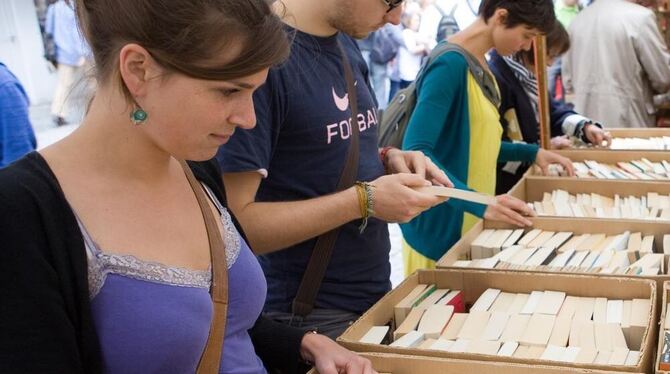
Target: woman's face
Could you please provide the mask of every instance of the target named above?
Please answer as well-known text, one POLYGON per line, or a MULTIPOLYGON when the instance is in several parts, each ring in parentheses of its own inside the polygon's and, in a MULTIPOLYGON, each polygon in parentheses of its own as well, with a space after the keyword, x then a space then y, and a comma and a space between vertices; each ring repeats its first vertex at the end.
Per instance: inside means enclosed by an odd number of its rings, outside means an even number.
POLYGON ((519 25, 509 28, 502 24, 494 27, 493 32, 493 39, 494 47, 502 56, 510 56, 522 50, 530 50, 534 39, 539 33, 539 31, 524 25, 519 25))
POLYGON ((254 74, 229 81, 211 81, 192 78, 178 73, 173 73, 161 79, 156 79, 151 82, 142 103, 143 108, 149 115, 148 121, 140 126, 158 147, 178 158, 192 160, 207 160, 214 157, 219 147, 227 142, 237 128, 250 129, 256 125, 256 119, 252 97, 253 92, 266 81, 268 68, 254 74))

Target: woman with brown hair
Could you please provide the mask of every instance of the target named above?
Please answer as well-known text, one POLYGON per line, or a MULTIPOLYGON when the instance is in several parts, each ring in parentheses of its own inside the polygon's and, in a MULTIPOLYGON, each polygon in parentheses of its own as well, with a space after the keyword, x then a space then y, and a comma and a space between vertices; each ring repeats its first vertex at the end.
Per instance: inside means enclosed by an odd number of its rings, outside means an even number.
MULTIPOLYGON (((506 141, 539 144, 539 110, 537 81, 534 74, 535 68, 534 48, 523 50, 511 56, 502 56, 496 51, 491 51, 489 66, 497 81, 501 95, 501 103, 499 108, 500 120, 503 130, 502 140, 506 141)), ((611 136, 603 130, 600 124, 575 112, 572 107, 552 99, 550 99, 551 142, 552 148, 559 149, 569 147, 571 143, 567 136, 576 136, 587 142, 597 145, 611 140, 611 136)), ((531 165, 529 163, 509 162, 497 166, 496 193, 503 194, 510 190, 522 177, 531 165)), ((553 27, 546 35, 548 55, 547 65, 551 66, 554 60, 564 54, 570 47, 570 37, 560 22, 555 22, 553 27)))
POLYGON ((314 362, 321 373, 373 373, 369 362, 347 351, 325 337, 284 326, 259 318, 267 290, 264 276, 237 223, 224 206, 226 197, 216 165, 208 162, 239 126, 243 130, 255 126, 252 93, 264 82, 269 68, 286 59, 289 46, 281 24, 264 0, 76 0, 75 7, 81 28, 92 49, 97 69, 98 90, 81 125, 72 135, 38 153, 34 152, 0 172, 0 300, 0 372, 143 372, 176 372, 260 373, 271 367, 293 372, 301 359, 314 362))

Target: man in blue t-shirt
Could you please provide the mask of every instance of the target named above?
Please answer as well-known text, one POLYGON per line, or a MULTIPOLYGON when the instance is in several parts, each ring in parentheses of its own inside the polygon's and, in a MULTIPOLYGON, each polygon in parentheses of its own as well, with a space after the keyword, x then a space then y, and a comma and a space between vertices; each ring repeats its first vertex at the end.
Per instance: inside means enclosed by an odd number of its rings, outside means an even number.
POLYGON ((29 117, 29 102, 28 97, 23 87, 18 80, 4 64, 0 63, 0 168, 8 165, 36 148, 36 138, 29 117))
POLYGON ((330 261, 315 301, 315 308, 308 317, 299 321, 303 328, 318 328, 321 333, 335 337, 390 289, 389 238, 386 221, 405 222, 439 202, 435 196, 417 192, 408 187, 430 185, 430 181, 451 186, 449 179, 421 153, 378 149, 378 113, 369 82, 367 67, 352 37, 361 38, 388 22, 399 23, 401 0, 290 0, 275 3, 294 39, 289 60, 281 66, 270 71, 267 82, 253 95, 258 124, 253 130, 237 132, 216 156, 222 167, 229 205, 241 222, 254 250, 258 254, 268 282, 268 294, 265 310, 274 319, 288 323, 292 320, 291 307, 319 234, 341 227, 330 261), (357 180, 371 182, 374 213, 363 233, 359 231, 362 203, 355 187, 335 193, 349 147, 351 122, 359 124, 360 142, 357 180), (358 99, 357 121, 352 121, 342 58, 338 44, 342 45, 352 66, 358 99))

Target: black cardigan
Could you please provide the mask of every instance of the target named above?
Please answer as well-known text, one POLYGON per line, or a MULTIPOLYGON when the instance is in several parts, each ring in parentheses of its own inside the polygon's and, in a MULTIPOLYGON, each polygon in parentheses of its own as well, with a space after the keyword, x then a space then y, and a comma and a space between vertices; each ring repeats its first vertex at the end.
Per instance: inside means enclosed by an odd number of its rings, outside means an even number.
MULTIPOLYGON (((86 258, 84 242, 74 215, 54 175, 43 158, 34 151, 10 166, 0 170, 0 373, 15 373, 57 372, 62 373, 94 373, 102 371, 102 357, 90 309, 86 258)), ((299 348, 304 332, 260 317, 250 332, 256 352, 268 367, 281 369, 290 372, 295 370, 300 361, 299 348)), ((213 190, 217 198, 225 205, 225 194, 217 165, 213 162, 188 163, 197 178, 213 190)), ((234 223, 244 237, 242 229, 233 216, 234 223)))
MULTIPOLYGON (((510 141, 507 132, 509 126, 504 114, 511 109, 515 110, 524 142, 531 144, 539 144, 539 126, 530 99, 512 70, 496 51, 491 51, 489 66, 495 77, 501 93, 501 104, 499 108, 500 120, 503 131, 502 141, 510 141)), ((567 117, 577 113, 568 106, 550 98, 550 117, 551 137, 563 135, 562 124, 567 117)), ((504 164, 497 164, 496 195, 507 193, 523 176, 531 164, 522 165, 514 175, 503 171, 504 164)))

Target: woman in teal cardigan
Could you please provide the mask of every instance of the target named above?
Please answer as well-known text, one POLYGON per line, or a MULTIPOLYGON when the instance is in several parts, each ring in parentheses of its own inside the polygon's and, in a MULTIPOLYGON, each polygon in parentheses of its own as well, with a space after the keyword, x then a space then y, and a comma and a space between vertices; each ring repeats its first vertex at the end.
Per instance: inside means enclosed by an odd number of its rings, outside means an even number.
MULTIPOLYGON (((494 47, 498 52, 511 55, 522 49, 528 50, 535 36, 548 31, 556 21, 551 0, 484 0, 481 4, 478 18, 474 24, 450 38, 449 42, 460 47, 461 52, 451 51, 442 55, 428 67, 417 86, 417 103, 409 123, 403 143, 403 149, 421 151, 446 173, 457 188, 473 190, 489 194, 495 193, 497 163, 515 161, 535 163, 544 170, 552 163, 560 163, 571 173, 573 168, 569 159, 541 149, 535 145, 501 142, 502 129, 500 125, 498 109, 500 95, 495 81, 487 67, 485 54, 494 47), (489 79, 477 79, 470 70, 465 55, 480 64, 474 73, 489 79), (477 80, 490 82, 484 91, 477 80)), ((434 267, 435 262, 481 218, 504 221, 521 226, 530 226, 531 222, 526 217, 533 213, 523 201, 507 195, 497 196, 497 204, 487 207, 483 205, 452 199, 427 211, 408 223, 401 225, 404 238, 403 248, 406 275, 417 269, 434 267)))

